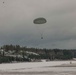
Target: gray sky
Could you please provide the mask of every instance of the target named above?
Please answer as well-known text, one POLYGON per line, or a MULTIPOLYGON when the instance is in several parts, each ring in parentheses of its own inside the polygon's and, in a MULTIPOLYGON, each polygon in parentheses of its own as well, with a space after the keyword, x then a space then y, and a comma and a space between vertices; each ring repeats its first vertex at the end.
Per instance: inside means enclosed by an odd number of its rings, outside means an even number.
POLYGON ((11 44, 18 44, 22 46, 32 47, 43 48, 57 48, 66 49, 64 48, 69 49, 75 49, 76 47, 76 0, 0 0, 0 45, 11 44), (39 25, 33 24, 33 20, 38 17, 42 17, 46 18, 47 22, 46 24, 39 25), (41 40, 41 34, 43 34, 43 38, 45 38, 41 40))

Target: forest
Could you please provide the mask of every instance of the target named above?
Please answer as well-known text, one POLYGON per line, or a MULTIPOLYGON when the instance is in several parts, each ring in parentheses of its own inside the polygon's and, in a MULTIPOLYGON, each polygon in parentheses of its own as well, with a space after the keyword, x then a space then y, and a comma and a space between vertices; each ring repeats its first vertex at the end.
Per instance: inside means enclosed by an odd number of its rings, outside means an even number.
POLYGON ((76 58, 76 50, 74 49, 49 49, 43 48, 45 49, 35 48, 29 48, 26 46, 14 45, 10 44, 12 45, 5 45, 1 46, 0 51, 0 63, 4 63, 19 62, 24 62, 29 61, 27 62, 36 61, 40 61, 42 59, 46 59, 50 61, 59 60, 73 60, 71 59, 76 58))

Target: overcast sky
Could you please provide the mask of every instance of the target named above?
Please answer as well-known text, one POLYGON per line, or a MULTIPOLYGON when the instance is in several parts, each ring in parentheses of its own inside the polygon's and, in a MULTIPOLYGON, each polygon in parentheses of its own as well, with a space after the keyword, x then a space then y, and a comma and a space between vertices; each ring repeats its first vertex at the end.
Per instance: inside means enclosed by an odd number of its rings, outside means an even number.
POLYGON ((46 48, 52 48, 69 49, 76 49, 76 0, 0 0, 0 46, 7 44, 11 44, 25 46, 29 47, 46 48), (47 23, 45 24, 37 25, 33 23, 33 20, 39 17, 44 17, 47 21, 47 23), (43 39, 41 39, 41 38, 41 33, 43 37, 43 39))

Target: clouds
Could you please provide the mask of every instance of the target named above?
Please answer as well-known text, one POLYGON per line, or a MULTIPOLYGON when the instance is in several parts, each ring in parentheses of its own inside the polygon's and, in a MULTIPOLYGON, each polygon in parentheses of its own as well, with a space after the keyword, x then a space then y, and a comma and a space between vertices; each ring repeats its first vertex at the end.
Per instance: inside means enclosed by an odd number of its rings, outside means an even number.
POLYGON ((30 0, 32 1, 28 0, 4 0, 5 3, 3 5, 3 0, 0 0, 0 45, 9 44, 17 44, 31 47, 48 48, 76 48, 75 46, 76 36, 76 20, 75 22, 76 18, 76 1, 74 0, 30 0), (37 25, 33 24, 33 20, 38 17, 43 17, 47 19, 47 23, 43 25, 39 26, 35 26, 37 25), (43 40, 40 39, 41 33, 43 34, 44 38, 43 40))

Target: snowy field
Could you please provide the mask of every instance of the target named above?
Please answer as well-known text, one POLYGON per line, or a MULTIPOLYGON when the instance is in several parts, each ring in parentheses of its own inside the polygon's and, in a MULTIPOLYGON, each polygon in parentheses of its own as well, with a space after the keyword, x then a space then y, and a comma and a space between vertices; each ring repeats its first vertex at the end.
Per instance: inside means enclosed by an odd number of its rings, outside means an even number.
MULTIPOLYGON (((76 68, 75 66, 71 67, 73 66, 70 67, 69 66, 67 67, 55 67, 55 66, 67 64, 67 65, 70 64, 70 61, 51 61, 47 62, 43 61, 45 62, 31 62, 17 63, 4 64, 0 64, 0 75, 76 75, 76 68)), ((74 63, 75 65, 76 61, 71 61, 73 65, 74 63)))

